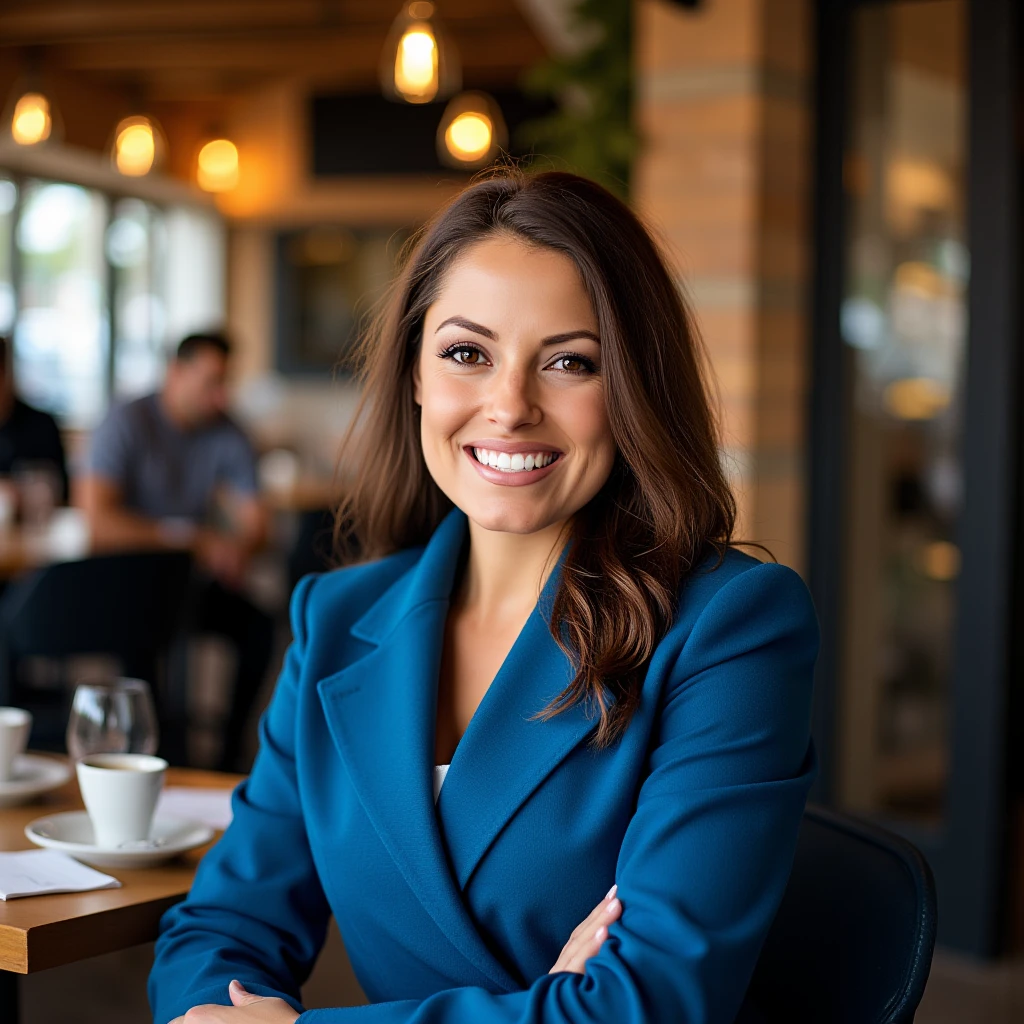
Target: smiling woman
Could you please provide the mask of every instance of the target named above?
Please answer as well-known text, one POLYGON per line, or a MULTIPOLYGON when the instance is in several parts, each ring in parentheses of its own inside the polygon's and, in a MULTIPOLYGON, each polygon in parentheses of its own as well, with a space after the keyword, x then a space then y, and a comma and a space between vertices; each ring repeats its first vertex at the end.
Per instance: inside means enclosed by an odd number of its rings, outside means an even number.
POLYGON ((815 758, 809 735, 811 679, 818 641, 814 610, 800 577, 782 566, 760 563, 730 546, 736 510, 722 472, 693 323, 648 233, 628 208, 594 183, 572 175, 504 173, 466 188, 411 242, 389 299, 356 354, 364 396, 343 450, 355 479, 338 519, 340 547, 355 533, 365 561, 301 581, 291 602, 294 640, 267 713, 253 773, 234 793, 234 823, 202 863, 188 899, 165 914, 149 988, 156 1021, 341 1024, 355 1018, 393 1024, 571 1024, 758 1020, 744 993, 787 880, 815 758), (304 1009, 299 996, 333 914, 370 1007, 304 1009))

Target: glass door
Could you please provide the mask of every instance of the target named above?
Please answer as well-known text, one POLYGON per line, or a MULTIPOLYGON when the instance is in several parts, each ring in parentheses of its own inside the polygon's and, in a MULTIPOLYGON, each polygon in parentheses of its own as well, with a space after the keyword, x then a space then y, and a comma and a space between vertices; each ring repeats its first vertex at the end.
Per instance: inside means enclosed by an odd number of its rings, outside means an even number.
POLYGON ((1012 3, 971 4, 966 0, 851 0, 819 6, 818 280, 816 289, 810 577, 825 627, 815 724, 824 757, 818 798, 903 832, 927 854, 938 879, 941 941, 982 954, 996 951, 1002 934, 1007 712, 1015 545, 1018 359, 1013 326, 997 314, 1013 309, 1017 292, 1007 273, 1015 264, 1017 179, 1010 110, 1014 102, 1012 3))
POLYGON ((839 322, 842 342, 848 351, 847 454, 844 483, 849 499, 844 588, 846 610, 841 641, 837 803, 848 810, 911 817, 936 826, 944 814, 949 766, 949 688, 961 553, 956 541, 962 501, 963 384, 967 336, 966 159, 965 0, 917 1, 855 8, 851 15, 848 125, 844 161, 846 260, 839 322))

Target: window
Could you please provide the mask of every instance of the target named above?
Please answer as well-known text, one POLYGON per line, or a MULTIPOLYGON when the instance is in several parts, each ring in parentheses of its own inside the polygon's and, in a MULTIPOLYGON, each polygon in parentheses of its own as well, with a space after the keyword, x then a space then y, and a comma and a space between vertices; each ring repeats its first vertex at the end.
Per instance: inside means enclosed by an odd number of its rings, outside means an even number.
POLYGON ((187 332, 221 326, 225 314, 224 285, 225 234, 222 221, 213 211, 182 206, 164 207, 137 198, 115 197, 79 185, 0 175, 0 332, 13 335, 15 380, 20 394, 32 404, 52 412, 64 426, 85 430, 100 421, 112 399, 136 396, 159 387, 167 351, 187 332))

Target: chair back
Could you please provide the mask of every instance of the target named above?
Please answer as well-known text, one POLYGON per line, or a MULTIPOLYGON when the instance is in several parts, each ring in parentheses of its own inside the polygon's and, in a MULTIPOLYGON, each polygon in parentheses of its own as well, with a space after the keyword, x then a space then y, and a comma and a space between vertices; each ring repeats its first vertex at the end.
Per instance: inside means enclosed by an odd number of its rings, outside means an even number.
POLYGON ((793 870, 780 908, 765 943, 747 996, 767 1021, 791 1024, 899 1024, 912 1021, 928 978, 936 931, 936 900, 933 876, 923 856, 910 842, 882 828, 824 808, 808 806, 802 822, 793 870))
MULTIPOLYGON (((96 654, 116 656, 125 675, 147 679, 160 706, 156 675, 177 631, 184 606, 191 569, 191 556, 184 551, 145 551, 103 555, 44 567, 8 587, 0 604, 0 702, 31 704, 31 692, 21 693, 17 686, 17 662, 31 656, 61 659, 76 655, 96 654)), ((44 736, 48 725, 41 719, 31 741, 41 746, 53 746, 54 736, 44 736)), ((62 699, 49 717, 66 724, 67 699, 62 699)))

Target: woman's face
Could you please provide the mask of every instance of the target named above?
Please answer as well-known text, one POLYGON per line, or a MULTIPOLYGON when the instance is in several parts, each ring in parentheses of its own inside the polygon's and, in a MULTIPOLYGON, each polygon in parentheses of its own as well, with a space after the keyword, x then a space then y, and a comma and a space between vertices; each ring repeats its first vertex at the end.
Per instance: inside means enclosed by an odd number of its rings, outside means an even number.
POLYGON ((609 478, 616 452, 606 411, 597 318, 573 263, 565 255, 504 237, 491 237, 469 247, 445 274, 437 300, 426 311, 420 355, 414 367, 415 400, 421 407, 421 441, 427 467, 438 486, 475 523, 487 530, 526 534, 562 523, 587 503, 609 478))

